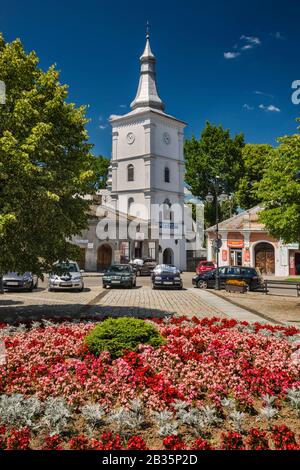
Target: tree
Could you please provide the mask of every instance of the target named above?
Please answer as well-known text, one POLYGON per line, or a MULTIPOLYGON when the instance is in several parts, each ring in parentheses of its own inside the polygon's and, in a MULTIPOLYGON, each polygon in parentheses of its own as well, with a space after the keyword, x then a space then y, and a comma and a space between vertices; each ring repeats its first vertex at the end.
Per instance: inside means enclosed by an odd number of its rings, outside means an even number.
POLYGON ((108 172, 110 164, 110 160, 109 160, 105 157, 101 155, 99 155, 96 159, 95 157, 94 165, 93 169, 96 181, 95 184, 95 189, 97 190, 101 189, 105 189, 107 180, 108 172))
POLYGON ((283 137, 279 139, 280 145, 271 160, 262 180, 259 185, 258 191, 258 195, 262 201, 264 208, 260 215, 260 220, 274 237, 278 239, 282 239, 285 243, 291 243, 300 241, 300 179, 299 175, 300 165, 300 133, 283 137))
POLYGON ((246 144, 242 150, 243 164, 243 174, 239 182, 238 189, 236 195, 237 200, 241 208, 246 210, 259 204, 260 200, 257 191, 260 180, 262 179, 265 171, 268 167, 270 162, 274 158, 276 151, 272 146, 265 144, 246 144))
POLYGON ((67 102, 68 92, 67 86, 59 84, 59 74, 52 65, 45 73, 38 66, 38 59, 34 51, 27 55, 19 39, 7 44, 0 35, 0 78, 6 85, 6 103, 0 106, 0 273, 11 271, 23 272, 31 271, 39 275, 50 267, 55 260, 76 257, 79 250, 67 240, 87 227, 88 207, 89 202, 82 197, 94 191, 97 179, 95 158, 92 154, 85 126, 87 122, 85 115, 85 107, 76 108, 75 105, 67 102))
MULTIPOLYGON (((186 140, 185 145, 185 149, 186 172, 185 179, 193 194, 204 200, 208 192, 213 192, 213 186, 212 182, 216 176, 220 176, 220 183, 223 189, 228 195, 234 193, 237 189, 240 178, 243 172, 243 167, 242 150, 244 146, 244 138, 243 134, 239 134, 231 139, 229 130, 225 130, 222 126, 216 126, 207 122, 199 140, 193 136, 191 140, 186 140)), ((206 204, 205 217, 207 226, 215 224, 215 212, 214 207, 210 207, 206 204)), ((221 206, 220 211, 220 217, 222 221, 227 215, 228 211, 223 215, 221 206)))

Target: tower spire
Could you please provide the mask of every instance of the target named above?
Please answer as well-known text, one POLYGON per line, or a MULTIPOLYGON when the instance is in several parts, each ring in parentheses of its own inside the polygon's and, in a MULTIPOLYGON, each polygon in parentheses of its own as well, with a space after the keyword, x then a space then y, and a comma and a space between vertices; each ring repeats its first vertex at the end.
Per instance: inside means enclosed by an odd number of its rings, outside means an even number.
POLYGON ((150 107, 161 110, 164 110, 164 103, 160 98, 158 94, 156 83, 156 71, 155 67, 156 63, 156 59, 154 55, 151 50, 149 38, 150 34, 149 29, 150 29, 148 20, 147 22, 146 29, 146 43, 144 51, 140 59, 141 66, 140 71, 140 76, 138 88, 136 96, 134 100, 131 104, 131 107, 133 110, 139 108, 150 107))

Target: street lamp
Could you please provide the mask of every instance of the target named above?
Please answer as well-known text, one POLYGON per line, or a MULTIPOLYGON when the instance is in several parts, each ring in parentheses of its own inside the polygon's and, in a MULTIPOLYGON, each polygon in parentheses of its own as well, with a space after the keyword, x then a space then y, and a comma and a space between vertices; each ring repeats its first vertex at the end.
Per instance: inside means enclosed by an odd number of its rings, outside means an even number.
POLYGON ((219 205, 218 207, 219 202, 223 202, 227 200, 228 196, 223 191, 220 193, 221 188, 220 185, 220 178, 218 175, 211 183, 214 191, 214 195, 212 192, 207 193, 206 200, 208 203, 212 203, 215 201, 216 228, 216 238, 214 248, 216 255, 216 264, 217 264, 215 280, 215 290, 220 290, 219 266, 219 255, 221 243, 221 239, 219 237, 219 205))

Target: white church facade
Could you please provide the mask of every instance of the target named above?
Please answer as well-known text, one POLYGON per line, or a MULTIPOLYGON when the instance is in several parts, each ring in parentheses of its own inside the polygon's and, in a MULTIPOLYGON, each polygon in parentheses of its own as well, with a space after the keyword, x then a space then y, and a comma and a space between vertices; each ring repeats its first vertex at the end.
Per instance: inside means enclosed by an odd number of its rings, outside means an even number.
POLYGON ((98 191, 97 199, 93 198, 89 228, 78 237, 74 237, 73 242, 81 247, 82 255, 81 264, 85 269, 93 271, 102 270, 110 263, 126 262, 137 257, 152 257, 159 263, 173 264, 185 271, 192 259, 200 258, 203 254, 202 244, 203 238, 203 205, 198 204, 198 224, 192 220, 190 207, 186 204, 186 190, 184 186, 184 161, 183 148, 184 130, 186 123, 165 113, 165 106, 158 93, 156 84, 155 57, 151 51, 149 38, 147 33, 145 50, 140 58, 140 75, 137 93, 131 105, 131 111, 124 115, 109 117, 112 128, 112 155, 107 190, 98 191), (112 224, 116 225, 116 231, 109 229, 112 224), (127 235, 129 225, 131 229, 131 236, 127 235))

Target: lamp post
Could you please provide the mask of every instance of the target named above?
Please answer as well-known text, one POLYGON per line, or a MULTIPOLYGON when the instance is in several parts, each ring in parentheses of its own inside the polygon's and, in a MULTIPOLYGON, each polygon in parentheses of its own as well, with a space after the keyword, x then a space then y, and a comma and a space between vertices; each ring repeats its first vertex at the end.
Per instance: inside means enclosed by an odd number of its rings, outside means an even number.
POLYGON ((229 197, 223 192, 220 193, 221 186, 220 188, 220 178, 218 175, 211 183, 215 194, 209 192, 206 197, 206 201, 209 203, 213 203, 215 200, 215 204, 216 232, 216 236, 215 245, 214 249, 216 254, 216 261, 217 269, 216 267, 215 286, 215 290, 220 290, 219 264, 219 257, 220 247, 221 241, 219 237, 219 203, 224 201, 229 197))

